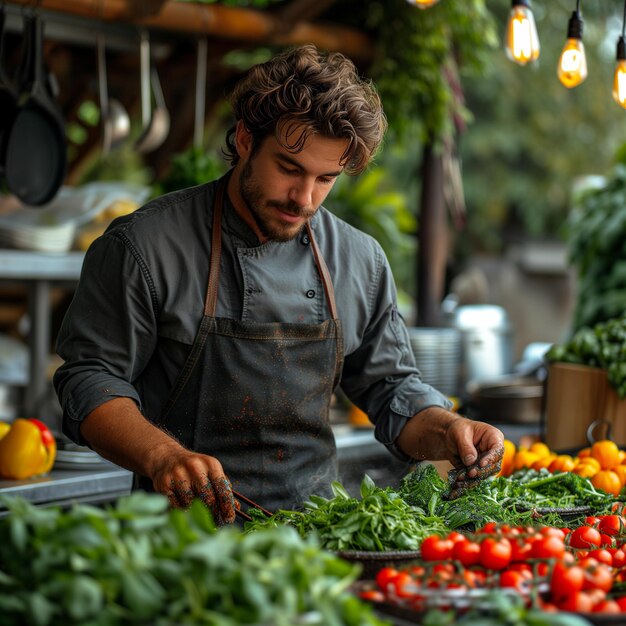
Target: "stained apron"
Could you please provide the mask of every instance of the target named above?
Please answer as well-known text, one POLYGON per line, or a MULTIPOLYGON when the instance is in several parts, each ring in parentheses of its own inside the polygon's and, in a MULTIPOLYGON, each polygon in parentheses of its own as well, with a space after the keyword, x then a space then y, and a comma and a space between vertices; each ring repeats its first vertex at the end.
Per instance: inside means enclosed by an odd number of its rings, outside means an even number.
MULTIPOLYGON (((317 269, 321 278, 331 318, 317 324, 244 322, 239 320, 216 317, 221 255, 222 219, 226 177, 219 182, 214 205, 209 278, 203 316, 190 352, 161 415, 155 422, 188 448, 218 458, 235 489, 268 509, 296 508, 312 494, 331 496, 330 483, 337 478, 336 448, 329 417, 330 398, 339 382, 343 365, 343 334, 337 313, 332 281, 309 224, 306 227, 317 269)), ((140 476, 136 485, 152 491, 150 480, 140 476)))

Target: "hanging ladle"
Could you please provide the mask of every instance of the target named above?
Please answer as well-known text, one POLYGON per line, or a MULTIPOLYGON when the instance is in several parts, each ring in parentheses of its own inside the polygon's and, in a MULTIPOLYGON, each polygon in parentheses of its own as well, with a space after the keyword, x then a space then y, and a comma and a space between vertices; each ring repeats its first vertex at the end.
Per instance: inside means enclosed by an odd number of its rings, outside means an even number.
POLYGON ((110 150, 119 146, 128 136, 130 132, 130 120, 127 111, 120 102, 114 99, 108 99, 107 78, 104 37, 100 32, 97 36, 98 76, 101 116, 103 133, 102 148, 102 155, 108 154, 110 150))
POLYGON ((135 149, 141 153, 147 153, 153 151, 162 145, 169 132, 170 126, 170 117, 164 99, 156 68, 151 65, 149 36, 146 31, 142 31, 140 45, 141 87, 142 120, 143 128, 142 134, 135 143, 135 149), (150 84, 154 95, 156 107, 151 111, 151 103, 150 84))

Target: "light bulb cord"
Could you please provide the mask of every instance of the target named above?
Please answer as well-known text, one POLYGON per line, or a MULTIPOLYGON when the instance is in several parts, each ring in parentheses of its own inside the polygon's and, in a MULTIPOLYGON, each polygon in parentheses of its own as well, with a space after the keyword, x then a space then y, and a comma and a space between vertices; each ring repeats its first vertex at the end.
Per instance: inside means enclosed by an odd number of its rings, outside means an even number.
POLYGON ((623 39, 626 35, 626 0, 625 0, 624 5, 623 17, 622 30, 622 37, 623 39))

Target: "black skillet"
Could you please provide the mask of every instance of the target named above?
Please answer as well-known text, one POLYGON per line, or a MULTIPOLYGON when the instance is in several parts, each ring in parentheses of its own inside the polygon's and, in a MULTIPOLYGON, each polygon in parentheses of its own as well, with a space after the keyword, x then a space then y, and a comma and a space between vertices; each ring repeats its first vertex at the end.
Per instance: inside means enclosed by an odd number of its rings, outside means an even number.
POLYGON ((46 86, 46 73, 43 56, 43 24, 36 13, 32 18, 32 32, 31 51, 33 62, 33 76, 32 87, 19 95, 18 108, 13 121, 7 132, 4 166, 5 179, 9 190, 24 203, 33 206, 40 206, 52 200, 61 186, 65 176, 67 161, 67 146, 62 117, 46 86))
POLYGON ((6 72, 4 66, 4 42, 6 15, 6 9, 3 3, 0 7, 0 173, 3 171, 2 167, 4 150, 3 148, 4 144, 3 139, 14 118, 17 108, 17 92, 6 72))

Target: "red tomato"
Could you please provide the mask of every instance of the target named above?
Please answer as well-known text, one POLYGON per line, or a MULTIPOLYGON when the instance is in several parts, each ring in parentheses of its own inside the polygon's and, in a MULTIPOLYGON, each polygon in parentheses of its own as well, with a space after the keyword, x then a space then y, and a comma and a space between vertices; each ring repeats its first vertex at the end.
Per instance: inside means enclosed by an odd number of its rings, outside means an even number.
POLYGON ((488 569, 500 570, 505 568, 510 564, 511 560, 512 550, 510 542, 506 539, 495 539, 490 537, 483 540, 480 545, 481 550, 480 557, 480 561, 482 566, 488 569))
POLYGON ((397 569, 389 567, 383 567, 376 573, 375 580, 378 587, 384 591, 387 591, 388 586, 399 573, 397 569))
POLYGON ((585 570, 579 566, 568 566, 558 562, 553 567, 550 583, 550 588, 554 599, 562 599, 572 595, 582 590, 585 582, 585 570))
POLYGON ((612 515, 608 515, 602 516, 598 525, 598 530, 602 533, 613 536, 621 533, 625 526, 624 518, 619 515, 614 514, 612 515))
POLYGON ((464 542, 468 540, 466 536, 456 531, 452 531, 447 535, 446 539, 450 540, 454 543, 460 542, 464 542))
POLYGON ((612 563, 613 567, 618 569, 622 567, 626 564, 626 553, 620 548, 606 548, 612 555, 612 559, 613 559, 612 563))
POLYGON ((589 526, 594 526, 599 522, 601 518, 597 516, 589 516, 585 517, 585 524, 589 526))
POLYGON ((610 599, 605 599, 598 603, 593 606, 592 611, 594 613, 615 614, 622 613, 621 608, 619 604, 614 600, 610 599))
POLYGON ((421 545, 421 555, 424 560, 429 561, 449 560, 452 556, 452 550, 454 545, 451 540, 442 538, 437 535, 430 535, 424 539, 421 545))
POLYGON ((601 533, 595 528, 588 526, 582 526, 572 531, 572 532, 569 536, 569 544, 571 547, 585 549, 591 549, 595 546, 600 546, 601 542, 601 533))
POLYGON ((515 538, 510 540, 512 551, 511 561, 516 562, 523 562, 527 560, 531 555, 534 542, 525 541, 521 538, 515 538))
POLYGON ((521 572, 512 570, 505 570, 500 573, 499 582, 499 586, 503 588, 513 588, 521 591, 524 587, 525 579, 521 572))
POLYGON ((384 593, 378 590, 366 590, 359 593, 359 597, 364 600, 375 602, 381 602, 385 601, 385 597, 384 593))
POLYGON ((416 590, 415 581, 407 571, 400 571, 391 581, 396 595, 400 598, 412 598, 415 594, 416 590))
POLYGON ((563 539, 564 533, 562 529, 548 526, 545 526, 540 529, 540 534, 544 536, 550 536, 559 538, 563 539))
POLYGON ((595 550, 589 551, 589 557, 594 559, 609 566, 613 566, 613 557, 608 549, 601 548, 595 550))
POLYGON ((613 536, 603 533, 601 533, 601 544, 599 544, 603 547, 616 547, 616 540, 613 536))
POLYGON ((452 552, 452 558, 461 562, 464 567, 470 567, 480 562, 481 547, 478 543, 471 541, 460 542, 460 541, 454 544, 452 552))
POLYGON ((562 534, 559 537, 551 535, 545 537, 534 542, 532 546, 532 556, 535 558, 547 559, 552 558, 560 559, 565 552, 565 545, 562 534))
POLYGON ((585 591, 577 591, 562 599, 556 604, 560 610, 578 613, 587 613, 591 612, 593 605, 592 600, 585 591))
POLYGON ((497 523, 495 522, 487 522, 483 527, 479 528, 476 532, 481 533, 492 533, 496 532, 497 528, 497 523))
POLYGON ((597 566, 584 569, 584 582, 583 589, 599 589, 607 593, 612 589, 613 578, 611 570, 609 567, 603 564, 598 564, 597 566))

